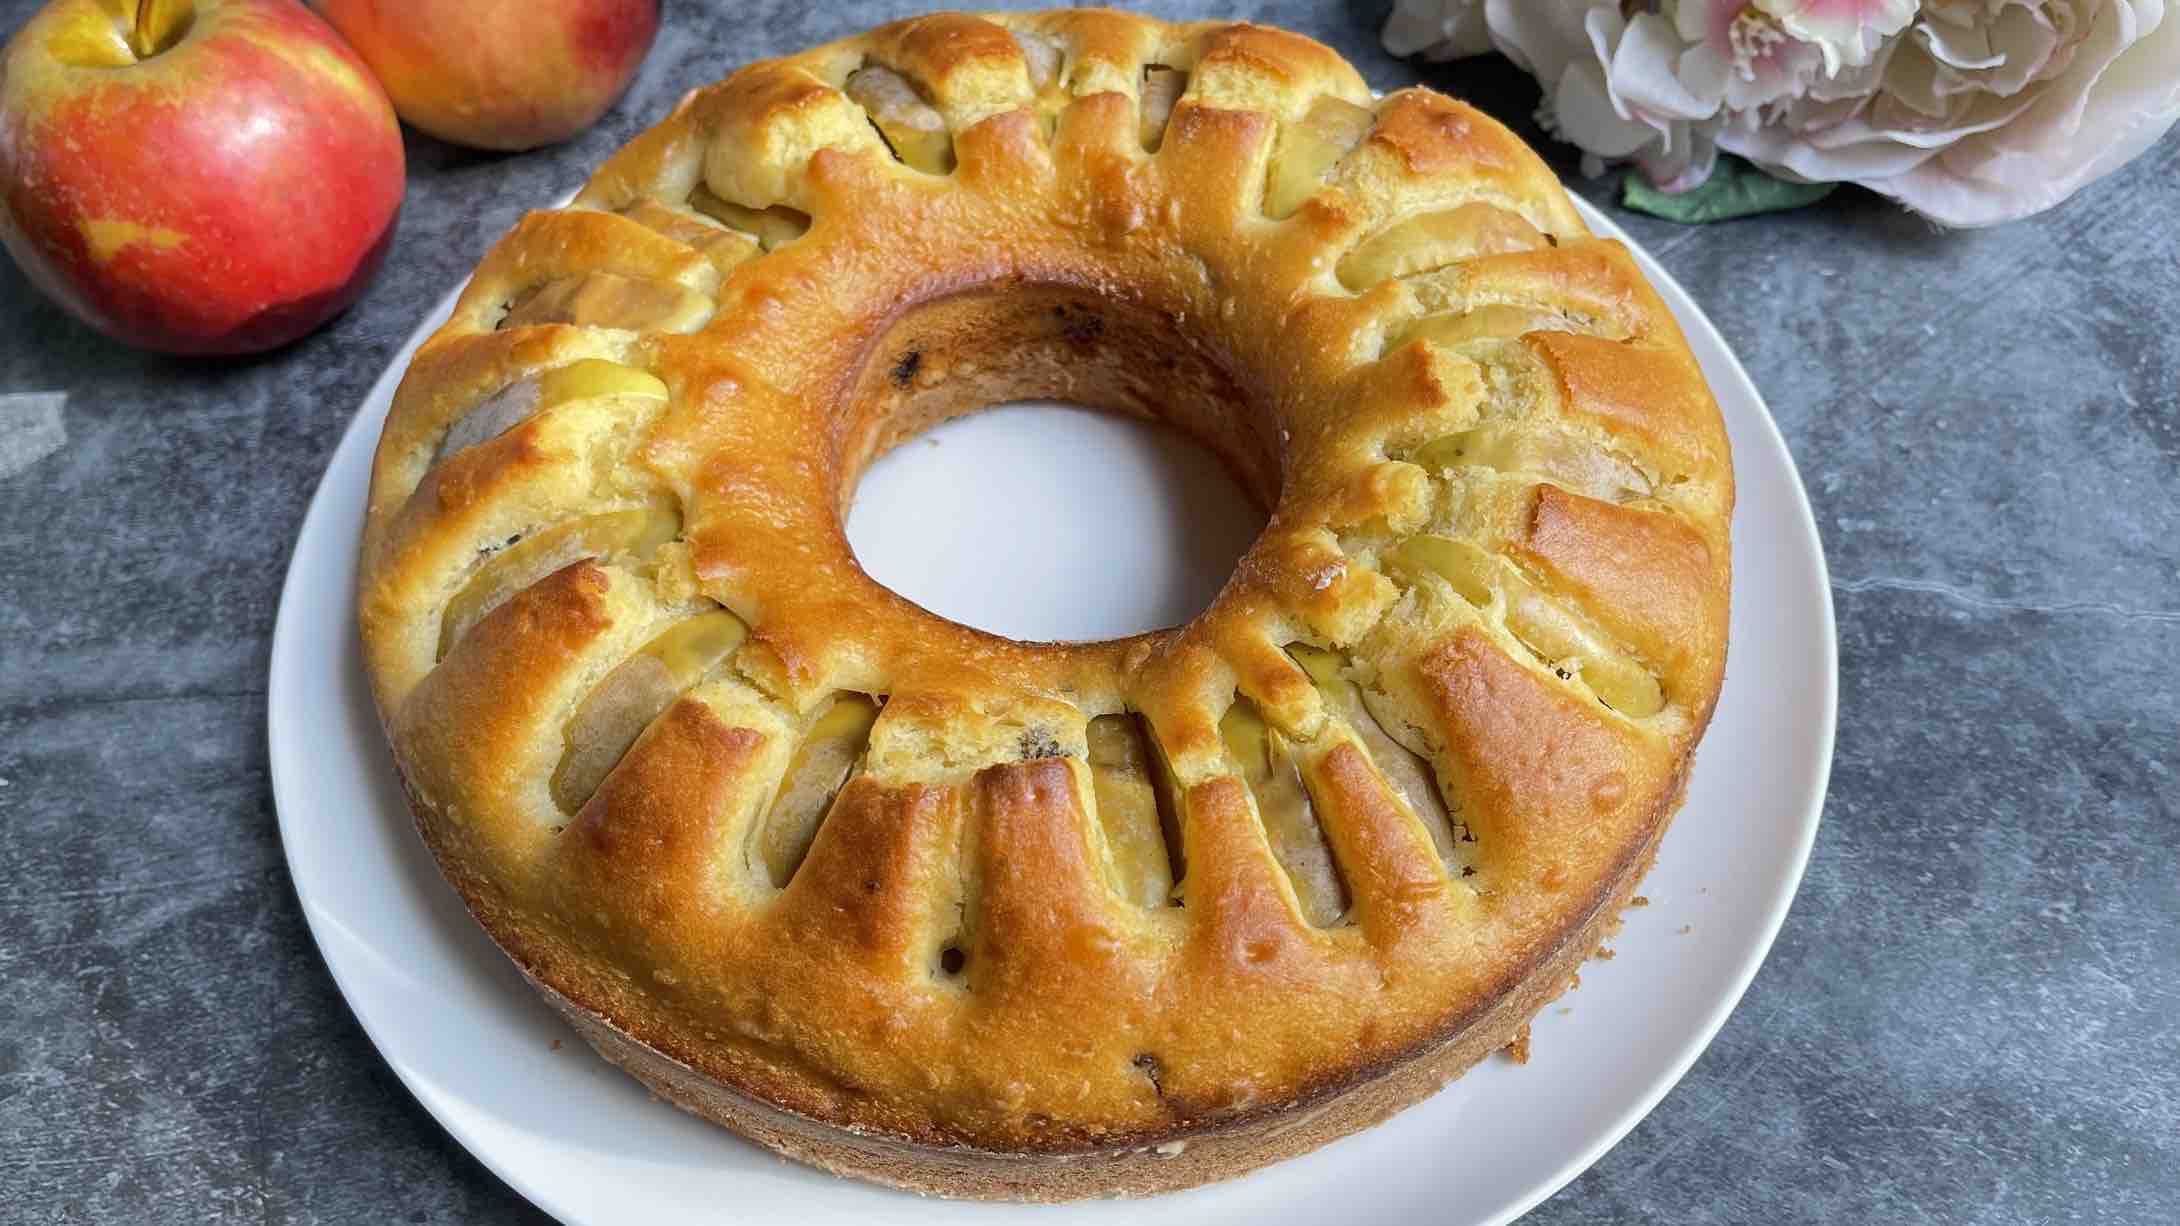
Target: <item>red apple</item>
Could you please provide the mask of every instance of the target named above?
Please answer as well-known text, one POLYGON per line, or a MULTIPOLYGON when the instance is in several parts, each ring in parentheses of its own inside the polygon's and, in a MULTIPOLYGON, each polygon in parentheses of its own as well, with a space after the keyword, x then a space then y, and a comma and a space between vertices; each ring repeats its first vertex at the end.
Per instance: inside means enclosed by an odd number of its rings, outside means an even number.
POLYGON ((419 129, 453 143, 482 149, 517 151, 562 141, 590 126, 626 89, 653 41, 659 21, 658 0, 314 0, 320 13, 336 26, 380 78, 402 118, 419 129))
POLYGON ((180 354, 235 354, 275 347, 311 331, 354 301, 384 258, 406 181, 399 127, 384 92, 331 28, 293 0, 54 0, 13 37, 0 55, 0 237, 33 282, 85 322, 129 343, 180 354))

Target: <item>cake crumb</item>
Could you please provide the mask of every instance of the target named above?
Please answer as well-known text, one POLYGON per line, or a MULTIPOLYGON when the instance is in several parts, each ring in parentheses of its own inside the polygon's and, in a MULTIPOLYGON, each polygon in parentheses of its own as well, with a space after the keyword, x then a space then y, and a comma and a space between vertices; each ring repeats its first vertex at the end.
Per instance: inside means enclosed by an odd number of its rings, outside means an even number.
POLYGON ((1616 957, 1616 950, 1601 945, 1592 955, 1595 960, 1602 961, 1610 961, 1616 957))
POLYGON ((1635 895, 1629 901, 1628 906, 1631 908, 1641 908, 1651 905, 1651 901, 1647 896, 1641 895, 1635 895))
POLYGON ((557 1038, 551 1041, 550 1050, 558 1052, 562 1047, 562 1041, 557 1038))
POLYGON ((1509 1043, 1502 1050, 1503 1054, 1514 1063, 1518 1065, 1526 1065, 1530 1060, 1531 1029, 1530 1025, 1524 1024, 1509 1043))
POLYGON ((1684 924, 1678 931, 1678 935, 1686 935, 1692 932, 1693 928, 1692 924, 1684 924))

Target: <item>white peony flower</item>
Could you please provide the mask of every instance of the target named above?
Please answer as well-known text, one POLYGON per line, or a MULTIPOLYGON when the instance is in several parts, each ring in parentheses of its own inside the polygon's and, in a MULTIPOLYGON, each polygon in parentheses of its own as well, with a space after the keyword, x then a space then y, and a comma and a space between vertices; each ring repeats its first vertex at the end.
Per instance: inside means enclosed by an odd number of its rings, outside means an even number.
POLYGON ((1583 149, 1590 159, 1634 160, 1652 180, 1675 191, 1701 183, 1714 167, 1724 85, 1705 74, 1683 74, 1681 61, 1689 49, 1670 20, 1653 12, 1623 18, 1618 4, 1538 3, 1533 0, 1486 0, 1481 6, 1493 46, 1546 85, 1546 97, 1539 118, 1549 130, 1583 149))
POLYGON ((1721 136, 1721 145, 1766 167, 1812 181, 1855 180, 1949 226, 1980 226, 2015 219, 2056 205, 2088 183, 2138 156, 2180 119, 2180 18, 2157 0, 1958 0, 1928 6, 1906 35, 1888 44, 1860 89, 1835 89, 1772 119, 1740 115, 1721 136))
POLYGON ((1385 33, 1389 49, 1441 59, 1494 47, 1543 82, 1545 126, 1586 151, 1585 167, 1631 159, 1661 189, 1677 192, 1704 182, 1720 149, 1740 154, 1784 178, 1862 182, 1947 225, 1987 225, 2045 209, 2142 152, 2180 118, 2180 15, 2165 0, 1735 0, 1399 0, 1385 33))

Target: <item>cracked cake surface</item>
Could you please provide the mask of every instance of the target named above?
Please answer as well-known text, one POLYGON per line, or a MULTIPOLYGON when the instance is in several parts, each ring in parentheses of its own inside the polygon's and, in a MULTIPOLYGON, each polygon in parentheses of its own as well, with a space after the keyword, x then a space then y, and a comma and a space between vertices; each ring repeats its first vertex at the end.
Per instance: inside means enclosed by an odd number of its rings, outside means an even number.
POLYGON ((567 208, 530 213, 493 250, 400 384, 374 461, 357 609, 372 686, 421 833, 479 923, 598 1050, 683 1107, 823 1168, 944 1195, 1041 1199, 1167 1190, 1241 1173, 1383 1119, 1509 1041, 1568 981, 1654 854, 1719 691, 1726 652, 1732 471, 1719 411, 1673 319, 1620 244, 1591 237, 1548 168, 1492 119, 1423 88, 1376 97, 1334 52, 1278 29, 1079 11, 921 17, 731 74, 614 155, 567 208), (937 618, 868 578, 845 542, 841 512, 871 459, 943 419, 1020 398, 1056 398, 1173 424, 1218 453, 1267 513, 1267 525, 1208 610, 1183 626, 1104 643, 1017 643, 937 618))

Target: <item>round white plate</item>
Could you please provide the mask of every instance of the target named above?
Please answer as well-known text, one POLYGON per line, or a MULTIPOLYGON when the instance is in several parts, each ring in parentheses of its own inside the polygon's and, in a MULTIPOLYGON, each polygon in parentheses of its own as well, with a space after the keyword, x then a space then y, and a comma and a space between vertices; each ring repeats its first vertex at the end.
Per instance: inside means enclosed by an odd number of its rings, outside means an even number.
MULTIPOLYGON (((1789 907, 1816 832, 1832 754, 1837 654, 1826 570, 1810 509, 1791 459, 1753 384, 1709 322, 1664 270, 1642 255, 1643 268, 1678 314, 1724 408, 1738 477, 1731 657, 1727 682, 1681 812, 1643 889, 1652 905, 1628 912, 1615 959, 1586 965, 1580 986, 1537 1018, 1531 1065, 1493 1058, 1436 1096, 1379 1127, 1238 1181, 1140 1202, 1090 1202, 1054 1208, 927 1201, 794 1166, 650 1097, 640 1085, 595 1057, 533 993, 469 917, 416 837, 368 695, 352 614, 357 545, 371 453, 408 352, 444 317, 451 295, 380 378, 340 444, 304 523, 282 596, 270 663, 268 727, 272 783, 289 867, 314 936, 342 992, 385 1059, 428 1110, 491 1169, 545 1210, 568 1223, 875 1222, 1187 1223, 1296 1221, 1311 1213, 1352 1226, 1426 1220, 1451 1226, 1508 1221, 1572 1179, 1630 1130, 1694 1062, 1750 982, 1789 907)), ((1138 447, 1113 442, 1109 462, 1142 472, 1162 465, 1147 431, 1138 447)), ((942 446, 918 464, 959 462, 964 486, 978 482, 981 448, 942 446)), ((1011 426, 1026 452, 1050 443, 1032 413, 1011 426)), ((916 573, 872 553, 874 538, 859 530, 858 543, 877 572, 916 573)), ((1625 237, 1606 217, 1585 210, 1598 233, 1625 237)), ((1152 600, 1190 601, 1185 581, 1152 600)), ((1146 615, 1134 606, 1111 612, 1120 621, 1146 615)), ((1004 584, 980 599, 1006 601, 1004 584)))

